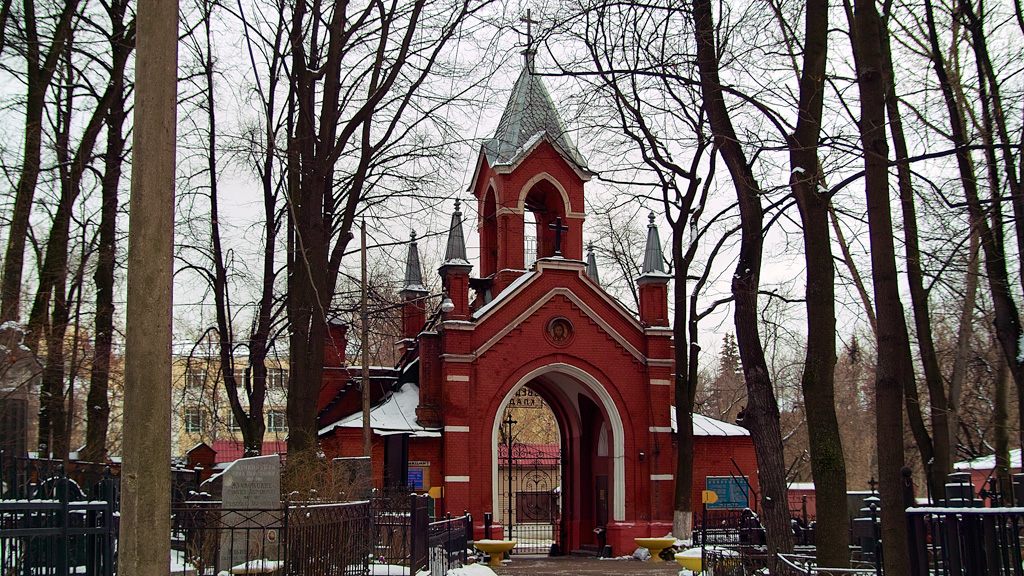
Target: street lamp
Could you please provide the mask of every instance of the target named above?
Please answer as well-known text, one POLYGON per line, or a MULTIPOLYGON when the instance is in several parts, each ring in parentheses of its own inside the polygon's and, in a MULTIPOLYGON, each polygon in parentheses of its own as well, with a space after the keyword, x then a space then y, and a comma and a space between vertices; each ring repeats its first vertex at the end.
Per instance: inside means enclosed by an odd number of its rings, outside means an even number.
MULTIPOLYGON (((369 353, 369 342, 368 319, 371 313, 368 309, 367 284, 366 228, 364 220, 361 224, 361 300, 360 309, 361 331, 361 350, 362 410, 363 438, 363 457, 371 457, 372 432, 370 418, 369 353)), ((386 311, 403 307, 412 303, 423 301, 443 296, 440 306, 440 311, 446 314, 452 312, 456 307, 446 292, 430 294, 413 299, 375 309, 371 314, 378 314, 386 311)))

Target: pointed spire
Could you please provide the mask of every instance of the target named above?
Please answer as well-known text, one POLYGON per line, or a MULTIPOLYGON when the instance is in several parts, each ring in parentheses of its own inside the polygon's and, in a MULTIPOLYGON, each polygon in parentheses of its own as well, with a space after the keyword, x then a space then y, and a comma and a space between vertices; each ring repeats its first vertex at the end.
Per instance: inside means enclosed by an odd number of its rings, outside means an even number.
POLYGON ((423 282, 421 267, 417 244, 415 231, 411 231, 406 266, 404 285, 403 291, 414 292, 427 292, 423 282))
POLYGON ((601 285, 599 278, 595 255, 593 249, 593 244, 592 242, 588 244, 588 250, 585 271, 586 275, 592 279, 596 284, 601 285))
POLYGON ((560 117, 550 96, 540 77, 533 72, 536 50, 530 39, 524 52, 525 65, 517 80, 493 138, 484 142, 484 150, 491 166, 512 164, 544 135, 557 147, 567 160, 581 170, 589 172, 585 160, 576 147, 560 117))
POLYGON ((655 224, 655 215, 652 210, 649 215, 648 233, 644 259, 641 273, 645 275, 654 273, 665 274, 664 265, 664 260, 657 227, 655 224))
POLYGON ((462 227, 462 214, 460 208, 460 202, 457 198, 455 201, 455 211, 452 216, 448 240, 446 248, 445 259, 443 265, 469 265, 464 237, 462 227))

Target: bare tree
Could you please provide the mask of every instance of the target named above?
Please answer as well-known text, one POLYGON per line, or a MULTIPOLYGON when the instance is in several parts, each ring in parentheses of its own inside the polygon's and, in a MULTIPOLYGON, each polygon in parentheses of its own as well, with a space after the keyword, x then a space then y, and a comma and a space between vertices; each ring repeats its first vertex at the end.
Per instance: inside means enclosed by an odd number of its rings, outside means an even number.
MULTIPOLYGON (((26 88, 23 158, 16 188, 0 287, 0 322, 19 319, 20 315, 24 251, 29 232, 31 211, 41 165, 41 152, 43 117, 47 94, 71 33, 78 10, 80 0, 70 0, 64 3, 59 13, 42 15, 42 27, 37 17, 35 0, 25 0, 19 19, 5 18, 4 37, 15 38, 21 44, 20 51, 24 56, 26 88), (48 39, 45 30, 50 32, 48 39)), ((5 3, 4 9, 9 15, 10 3, 5 3)))
MULTIPOLYGON (((101 201, 96 266, 93 276, 96 300, 93 353, 86 413, 87 417, 86 443, 82 458, 87 461, 97 462, 105 459, 107 455, 110 415, 109 388, 114 330, 114 300, 119 192, 126 149, 124 132, 128 83, 122 74, 111 79, 111 100, 105 116, 106 134, 106 148, 103 157, 103 174, 101 184, 101 201)), ((128 5, 127 0, 117 0, 106 7, 111 26, 108 42, 115 62, 127 57, 134 47, 134 24, 125 22, 128 5)))
POLYGON ((357 6, 345 2, 334 4, 304 1, 295 3, 288 17, 292 26, 284 50, 291 55, 289 105, 288 178, 289 249, 288 254, 288 310, 291 374, 288 393, 289 453, 303 453, 316 445, 316 400, 322 380, 326 323, 342 259, 351 238, 352 225, 375 184, 387 190, 388 167, 399 161, 411 162, 441 151, 424 145, 423 126, 440 120, 435 114, 448 100, 441 93, 426 94, 438 88, 431 82, 439 61, 470 18, 489 4, 464 1, 430 3, 420 0, 387 3, 376 1, 357 6))
POLYGON ((719 38, 710 0, 693 0, 693 16, 700 84, 715 144, 730 173, 739 204, 741 219, 740 255, 732 280, 735 329, 748 391, 748 403, 742 424, 750 430, 758 458, 760 484, 762 491, 762 515, 767 532, 769 549, 787 552, 793 549, 789 520, 788 501, 778 407, 758 332, 758 316, 757 303, 763 246, 763 210, 760 199, 761 191, 732 122, 719 73, 719 38))
POLYGON ((855 0, 851 24, 852 38, 860 90, 861 116, 859 126, 864 154, 864 174, 871 243, 871 258, 878 332, 877 341, 878 352, 875 380, 877 446, 887 445, 888 449, 879 451, 878 462, 882 509, 882 538, 886 542, 885 569, 887 574, 904 575, 910 573, 906 523, 901 513, 903 509, 901 471, 904 464, 903 444, 892 442, 893 438, 902 438, 903 424, 902 402, 904 385, 914 380, 903 308, 899 293, 888 183, 888 147, 885 130, 885 93, 880 19, 873 0, 855 0))

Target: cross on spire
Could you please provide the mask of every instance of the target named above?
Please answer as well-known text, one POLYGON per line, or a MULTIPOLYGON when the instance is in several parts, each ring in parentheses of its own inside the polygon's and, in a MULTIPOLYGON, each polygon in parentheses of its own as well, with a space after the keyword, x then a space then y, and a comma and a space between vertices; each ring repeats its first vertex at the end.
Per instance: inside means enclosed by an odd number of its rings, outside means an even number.
POLYGON ((531 10, 527 8, 526 16, 520 19, 523 22, 527 23, 527 41, 525 50, 523 52, 527 69, 532 74, 534 70, 534 57, 536 53, 536 50, 533 45, 533 40, 532 25, 540 22, 531 18, 531 10))
POLYGON ((547 227, 555 232, 555 249, 554 256, 562 256, 561 247, 562 233, 563 231, 568 232, 569 228, 568 226, 563 224, 561 217, 556 217, 554 221, 547 227))

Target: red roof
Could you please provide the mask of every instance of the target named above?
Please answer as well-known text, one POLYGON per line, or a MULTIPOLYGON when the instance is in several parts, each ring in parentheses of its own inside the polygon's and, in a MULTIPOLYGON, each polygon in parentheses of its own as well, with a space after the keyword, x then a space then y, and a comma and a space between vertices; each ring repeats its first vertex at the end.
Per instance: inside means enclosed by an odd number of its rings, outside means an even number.
MULTIPOLYGON (((213 442, 212 447, 216 452, 215 463, 221 463, 232 462, 244 456, 244 443, 240 440, 219 440, 213 442)), ((267 455, 278 453, 282 455, 286 453, 286 441, 263 441, 262 454, 267 455)))
MULTIPOLYGON (((512 458, 514 465, 519 466, 557 466, 560 462, 560 444, 513 443, 512 458)), ((498 450, 499 466, 503 466, 507 463, 508 455, 508 445, 499 443, 498 450)))

